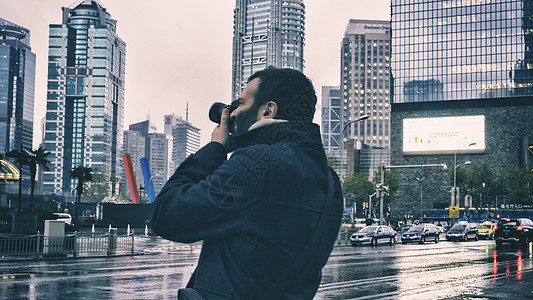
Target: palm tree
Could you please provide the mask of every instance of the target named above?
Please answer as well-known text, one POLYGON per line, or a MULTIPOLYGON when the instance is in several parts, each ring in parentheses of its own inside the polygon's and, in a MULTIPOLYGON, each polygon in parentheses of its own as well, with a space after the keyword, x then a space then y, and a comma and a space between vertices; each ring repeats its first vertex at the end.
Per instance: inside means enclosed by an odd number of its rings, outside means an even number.
POLYGON ((36 174, 38 165, 42 168, 47 171, 49 170, 48 165, 51 162, 47 158, 51 153, 46 151, 42 146, 35 150, 29 149, 27 150, 34 154, 34 156, 28 156, 27 161, 27 165, 28 163, 30 169, 31 189, 31 195, 30 210, 33 212, 34 195, 35 181, 36 174))
POLYGON ((24 165, 28 165, 28 159, 33 156, 33 153, 27 151, 27 150, 23 149, 23 145, 21 143, 20 148, 20 150, 12 150, 5 154, 5 156, 14 158, 15 159, 15 163, 18 164, 19 168, 20 175, 19 182, 19 187, 18 208, 18 214, 22 214, 22 166, 24 165))
POLYGON ((78 214, 81 196, 82 195, 84 183, 92 180, 92 168, 80 165, 74 168, 69 172, 71 172, 70 177, 78 179, 78 183, 76 188, 77 194, 76 192, 77 200, 75 208, 75 223, 76 231, 78 228, 78 214))

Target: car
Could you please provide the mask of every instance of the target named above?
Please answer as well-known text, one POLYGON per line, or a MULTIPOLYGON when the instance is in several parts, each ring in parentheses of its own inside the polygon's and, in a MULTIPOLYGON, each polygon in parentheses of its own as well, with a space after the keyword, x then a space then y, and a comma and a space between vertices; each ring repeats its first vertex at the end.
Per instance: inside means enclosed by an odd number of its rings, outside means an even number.
POLYGON ((66 225, 73 225, 72 222, 72 218, 70 214, 66 213, 54 213, 55 217, 56 215, 56 220, 60 220, 65 222, 66 225))
POLYGON ((506 243, 519 244, 526 247, 529 242, 533 242, 533 223, 530 219, 524 218, 519 218, 517 219, 501 219, 496 226, 494 234, 495 241, 497 246, 501 246, 504 242, 506 243))
POLYGON ((387 226, 379 225, 370 225, 372 226, 367 226, 363 228, 359 231, 355 233, 350 237, 350 241, 353 246, 359 245, 365 243, 370 243, 370 245, 377 245, 379 241, 388 241, 392 245, 395 243, 397 232, 387 226))
POLYGON ((477 224, 464 221, 455 224, 447 231, 446 235, 446 239, 452 241, 457 240, 464 241, 468 241, 469 239, 473 239, 477 241, 479 238, 478 229, 477 224))
POLYGON ((438 244, 440 231, 435 225, 431 224, 419 224, 412 227, 401 235, 401 240, 402 244, 417 242, 422 244, 427 241, 432 241, 438 244))
POLYGON ((478 225, 478 237, 481 239, 493 239, 494 237, 494 228, 496 224, 493 223, 489 221, 486 221, 478 225))

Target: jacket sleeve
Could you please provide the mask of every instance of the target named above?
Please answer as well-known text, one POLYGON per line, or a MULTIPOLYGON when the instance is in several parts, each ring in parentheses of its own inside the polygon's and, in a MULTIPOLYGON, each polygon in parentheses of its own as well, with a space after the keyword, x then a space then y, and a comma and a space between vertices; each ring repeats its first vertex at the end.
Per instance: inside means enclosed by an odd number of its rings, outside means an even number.
POLYGON ((252 202, 250 195, 251 191, 246 189, 247 184, 242 162, 238 159, 234 159, 235 152, 230 160, 226 160, 226 149, 219 143, 211 142, 185 160, 167 182, 154 201, 150 219, 151 228, 157 234, 170 240, 182 242, 192 242, 222 236, 240 231, 251 214, 245 212, 250 207, 252 202))

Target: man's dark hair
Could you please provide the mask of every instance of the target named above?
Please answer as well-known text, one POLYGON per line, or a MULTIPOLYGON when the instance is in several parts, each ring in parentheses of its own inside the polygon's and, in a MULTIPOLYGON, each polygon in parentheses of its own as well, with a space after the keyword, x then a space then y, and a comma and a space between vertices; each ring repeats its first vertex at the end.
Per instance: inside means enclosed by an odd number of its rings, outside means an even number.
POLYGON ((248 83, 257 77, 261 80, 254 95, 254 104, 257 107, 271 101, 275 102, 278 106, 278 110, 275 118, 293 121, 301 121, 312 122, 314 116, 317 99, 314 88, 310 80, 302 73, 294 69, 282 68, 277 68, 270 66, 265 69, 256 72, 248 79, 248 83))

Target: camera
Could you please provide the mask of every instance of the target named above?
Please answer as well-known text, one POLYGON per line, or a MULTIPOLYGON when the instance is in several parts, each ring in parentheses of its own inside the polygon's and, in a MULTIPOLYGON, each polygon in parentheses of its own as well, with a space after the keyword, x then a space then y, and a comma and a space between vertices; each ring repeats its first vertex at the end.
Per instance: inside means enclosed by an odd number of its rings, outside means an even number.
MULTIPOLYGON (((213 122, 219 124, 220 124, 221 120, 221 116, 223 109, 227 108, 230 115, 238 106, 239 104, 237 99, 230 104, 229 105, 224 103, 218 102, 214 103, 211 107, 209 111, 209 119, 213 122)), ((230 118, 228 124, 230 132, 233 132, 234 128, 234 126, 233 122, 230 118)))

